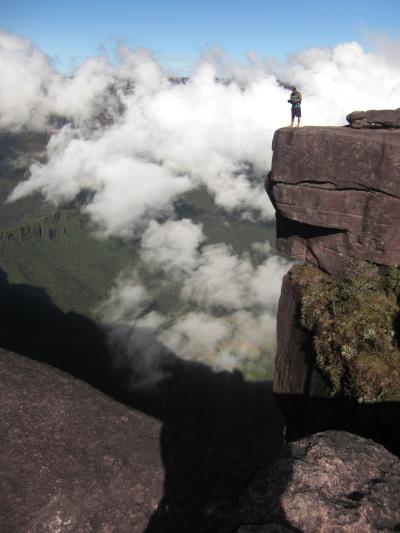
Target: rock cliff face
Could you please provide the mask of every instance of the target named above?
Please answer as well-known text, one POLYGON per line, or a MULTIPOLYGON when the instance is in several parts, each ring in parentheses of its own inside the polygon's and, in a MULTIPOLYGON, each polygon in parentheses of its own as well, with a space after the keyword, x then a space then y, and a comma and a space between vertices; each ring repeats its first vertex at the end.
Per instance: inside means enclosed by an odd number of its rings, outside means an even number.
POLYGON ((295 259, 305 260, 329 272, 339 272, 347 258, 357 258, 385 265, 400 264, 400 241, 398 237, 398 230, 400 219, 400 130, 369 130, 340 127, 307 127, 296 129, 284 128, 277 131, 274 136, 272 169, 267 184, 267 191, 277 211, 277 248, 295 259))
POLYGON ((85 215, 81 215, 77 210, 71 209, 66 209, 56 212, 51 215, 40 217, 35 223, 22 225, 9 228, 0 232, 0 245, 5 242, 13 240, 17 242, 40 239, 54 239, 62 236, 67 233, 67 227, 77 230, 81 230, 88 226, 89 218, 85 215))
POLYGON ((278 313, 278 345, 274 388, 279 404, 287 419, 289 436, 297 437, 314 431, 335 428, 345 429, 376 438, 399 453, 400 443, 397 433, 400 425, 399 394, 395 384, 400 382, 400 361, 398 315, 400 244, 399 233, 400 217, 400 110, 353 112, 347 118, 351 127, 307 127, 296 129, 282 128, 274 135, 272 168, 266 182, 266 189, 276 209, 278 250, 310 267, 293 269, 284 277, 278 313))

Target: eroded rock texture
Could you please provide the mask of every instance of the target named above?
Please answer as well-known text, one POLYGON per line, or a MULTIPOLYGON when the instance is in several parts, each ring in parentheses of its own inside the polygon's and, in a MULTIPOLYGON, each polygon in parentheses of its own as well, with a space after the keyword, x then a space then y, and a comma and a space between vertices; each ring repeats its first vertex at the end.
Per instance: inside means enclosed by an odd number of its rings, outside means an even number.
POLYGON ((400 108, 395 110, 379 110, 359 111, 355 111, 346 116, 346 119, 352 128, 371 128, 375 129, 384 128, 400 128, 400 108))
POLYGON ((386 265, 400 265, 400 242, 399 235, 400 213, 400 130, 378 130, 335 127, 305 127, 296 129, 284 128, 276 131, 273 142, 273 156, 272 169, 266 184, 267 191, 277 211, 277 248, 294 259, 305 260, 329 272, 337 272, 343 269, 349 258, 363 259, 386 265))
POLYGON ((253 532, 301 531, 305 533, 330 533, 335 531, 343 533, 378 532, 398 531, 400 524, 400 461, 381 446, 369 440, 345 432, 332 431, 316 434, 288 445, 278 460, 270 469, 257 475, 241 502, 236 520, 243 524, 240 529, 230 529, 239 532, 253 532), (245 528, 244 524, 253 525, 245 528))
POLYGON ((1 408, 0 493, 1 531, 12 533, 78 532, 82 533, 107 532, 143 532, 163 495, 164 473, 160 447, 160 422, 120 405, 89 386, 55 369, 0 349, 0 372, 1 376, 0 399, 1 408))
MULTIPOLYGON (((293 267, 283 279, 277 318, 277 342, 276 369, 273 388, 277 405, 284 415, 286 423, 286 436, 289 441, 315 432, 334 428, 353 432, 375 440, 383 444, 394 453, 400 454, 399 430, 400 426, 400 404, 395 401, 378 401, 366 402, 341 390, 333 396, 332 387, 328 377, 321 372, 316 362, 313 335, 301 326, 302 303, 305 287, 305 280, 300 267, 293 267)), ((321 275, 317 268, 308 268, 308 290, 320 291, 321 275)), ((386 366, 382 374, 379 370, 379 378, 388 387, 392 376, 385 377, 386 366)), ((361 367, 362 379, 372 381, 373 373, 365 374, 365 366, 361 367)), ((338 352, 338 364, 341 358, 338 352)))
POLYGON ((313 414, 313 402, 318 401, 318 411, 322 411, 323 403, 322 398, 329 396, 329 391, 316 369, 312 359, 312 349, 309 338, 301 326, 300 320, 302 290, 296 279, 295 271, 290 270, 283 279, 277 318, 277 341, 276 368, 273 389, 278 407, 285 416, 288 438, 296 437, 305 433, 308 427, 311 431, 319 428, 319 423, 313 414))
MULTIPOLYGON (((297 129, 284 128, 277 131, 274 136, 272 170, 265 186, 277 212, 277 247, 289 256, 313 265, 332 275, 340 274, 337 280, 344 278, 344 271, 354 278, 357 261, 366 260, 382 265, 400 265, 400 129, 354 129, 347 127, 306 127, 297 129)), ((338 389, 332 400, 332 382, 317 368, 313 332, 304 330, 301 325, 301 284, 292 268, 283 281, 277 320, 277 351, 274 390, 280 408, 285 416, 289 440, 327 429, 339 429, 352 431, 379 441, 396 453, 400 453, 398 431, 400 416, 398 402, 381 401, 377 397, 372 403, 338 389)), ((321 281, 317 275, 307 282, 311 291, 314 284, 317 295, 321 281)), ((395 313, 393 319, 394 328, 399 326, 395 313)), ((377 117, 366 111, 367 120, 377 117)), ((368 323, 364 329, 367 343, 368 323)), ((360 365, 363 373, 367 365, 360 365)), ((386 377, 382 369, 382 383, 386 377)))

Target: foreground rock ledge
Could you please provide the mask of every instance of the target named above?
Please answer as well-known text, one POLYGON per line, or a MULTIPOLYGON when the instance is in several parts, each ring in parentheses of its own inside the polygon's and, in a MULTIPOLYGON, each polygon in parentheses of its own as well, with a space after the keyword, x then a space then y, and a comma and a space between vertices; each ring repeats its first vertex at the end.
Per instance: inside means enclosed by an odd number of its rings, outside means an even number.
POLYGON ((329 272, 338 272, 347 258, 362 259, 385 265, 400 265, 400 240, 398 234, 400 219, 400 130, 355 129, 343 127, 305 127, 296 129, 284 128, 277 130, 274 135, 272 169, 266 184, 267 191, 277 212, 277 248, 294 259, 305 260, 329 272))
POLYGON ((330 533, 334 531, 345 533, 354 533, 384 531, 397 531, 400 527, 400 461, 381 446, 371 441, 349 433, 336 431, 328 431, 289 444, 281 456, 269 471, 259 474, 251 485, 241 503, 238 520, 242 527, 229 529, 238 533, 291 531, 293 527, 305 533, 330 533), (251 523, 253 527, 243 527, 251 523))
POLYGON ((0 371, 2 385, 0 389, 1 419, 0 476, 1 512, 1 531, 10 533, 83 532, 143 532, 163 495, 164 473, 160 449, 160 423, 113 401, 84 383, 52 368, 0 349, 0 371))

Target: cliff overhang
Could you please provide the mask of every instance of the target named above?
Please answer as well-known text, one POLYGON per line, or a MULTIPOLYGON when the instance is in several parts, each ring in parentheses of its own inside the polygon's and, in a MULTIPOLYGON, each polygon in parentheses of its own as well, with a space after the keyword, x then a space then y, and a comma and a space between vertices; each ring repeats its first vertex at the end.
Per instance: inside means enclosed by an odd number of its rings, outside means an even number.
POLYGON ((400 270, 400 110, 353 112, 347 116, 349 127, 323 127, 281 128, 274 134, 272 167, 266 181, 266 190, 276 210, 277 232, 276 248, 300 263, 292 268, 283 280, 277 320, 277 350, 274 389, 278 403, 286 418, 289 439, 327 429, 345 429, 377 440, 400 454, 400 270))
POLYGON ((273 158, 271 171, 266 180, 266 190, 277 212, 277 248, 292 258, 309 262, 331 274, 343 270, 347 257, 369 261, 383 265, 400 265, 400 241, 398 231, 400 220, 400 129, 354 129, 350 127, 305 127, 300 129, 283 128, 276 131, 273 140, 273 158))

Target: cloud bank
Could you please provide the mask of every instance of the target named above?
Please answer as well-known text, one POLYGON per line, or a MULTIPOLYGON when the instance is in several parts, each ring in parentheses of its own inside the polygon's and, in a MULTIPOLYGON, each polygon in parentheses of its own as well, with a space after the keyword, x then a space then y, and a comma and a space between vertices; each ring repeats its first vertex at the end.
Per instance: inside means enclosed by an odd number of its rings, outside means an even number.
POLYGON ((0 31, 0 63, 3 75, 0 97, 0 128, 43 128, 51 117, 62 115, 71 122, 54 136, 48 147, 48 164, 32 166, 29 179, 17 187, 11 197, 11 201, 38 190, 56 204, 72 200, 81 189, 90 189, 95 193, 86 209, 108 235, 130 234, 143 221, 171 208, 173 200, 183 192, 204 184, 218 204, 228 211, 239 211, 243 215, 272 218, 273 210, 260 192, 260 180, 271 161, 271 143, 273 132, 288 122, 287 90, 279 82, 295 83, 303 92, 303 124, 343 125, 347 113, 356 109, 397 108, 400 88, 400 65, 392 63, 393 48, 387 56, 365 52, 357 43, 342 44, 330 49, 308 49, 293 55, 284 63, 262 60, 251 54, 247 63, 232 62, 221 52, 209 53, 199 61, 192 77, 185 83, 176 83, 146 50, 121 47, 117 50, 119 61, 115 67, 106 56, 90 58, 69 77, 60 76, 53 68, 47 57, 28 40, 0 31), (249 168, 257 178, 256 183, 249 178, 249 168), (129 216, 128 207, 136 198, 136 203, 129 216), (222 74, 225 81, 217 81, 222 74))
MULTIPOLYGON (((119 279, 111 290, 109 299, 102 304, 100 311, 107 322, 131 327, 135 331, 157 330, 158 334, 150 344, 146 335, 146 345, 155 349, 155 355, 159 355, 159 342, 182 358, 205 362, 217 368, 233 369, 264 363, 270 361, 275 347, 275 318, 282 277, 288 269, 288 261, 276 256, 271 256, 268 248, 263 249, 263 259, 254 266, 248 254, 240 257, 224 244, 207 245, 205 236, 199 226, 186 219, 160 223, 153 221, 143 235, 141 241, 141 257, 148 270, 159 276, 160 280, 172 282, 174 289, 174 297, 177 310, 171 317, 153 310, 154 295, 141 284, 139 274, 134 271, 119 279)), ((158 357, 154 357, 152 363, 147 356, 147 370, 153 366, 158 369, 158 357)), ((138 335, 129 342, 137 341, 138 335)), ((131 344, 133 354, 135 345, 131 344)))
POLYGON ((289 122, 288 92, 282 84, 295 84, 303 93, 303 125, 343 125, 348 112, 358 109, 398 108, 400 89, 400 64, 393 60, 393 46, 385 46, 390 53, 368 53, 357 43, 345 43, 329 49, 308 49, 292 55, 283 64, 250 54, 246 63, 232 61, 220 51, 212 51, 199 60, 190 79, 185 82, 172 78, 147 50, 119 47, 117 65, 104 56, 88 59, 69 77, 59 76, 47 57, 28 40, 0 31, 0 64, 2 68, 2 82, 0 90, 0 129, 42 129, 54 123, 54 116, 63 116, 68 122, 51 136, 47 149, 47 162, 32 164, 28 178, 17 186, 10 197, 9 202, 38 191, 57 206, 74 200, 81 191, 91 191, 82 210, 88 213, 103 235, 140 240, 140 257, 149 270, 158 270, 164 281, 174 285, 181 310, 172 318, 152 309, 153 296, 133 271, 117 279, 100 311, 106 321, 135 327, 134 333, 123 334, 128 346, 146 345, 147 361, 156 358, 151 342, 137 337, 137 329, 157 329, 159 340, 183 357, 195 358, 230 368, 254 354, 273 352, 276 308, 282 274, 289 266, 282 260, 272 256, 265 243, 258 243, 252 250, 260 258, 256 265, 249 255, 238 255, 224 243, 208 245, 202 227, 188 220, 177 220, 174 205, 182 194, 200 187, 206 188, 217 206, 232 216, 258 221, 270 220, 275 214, 263 190, 263 179, 271 160, 272 133, 289 122))

